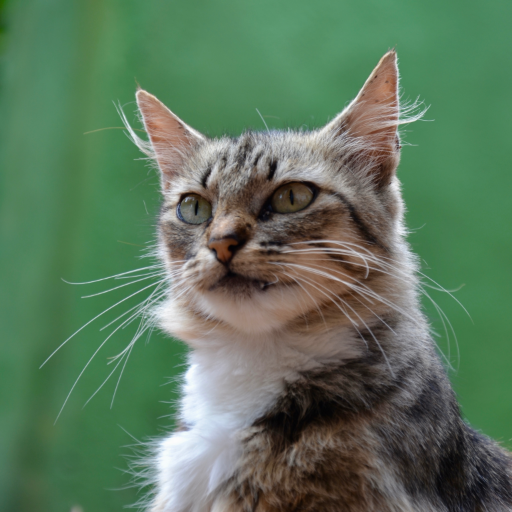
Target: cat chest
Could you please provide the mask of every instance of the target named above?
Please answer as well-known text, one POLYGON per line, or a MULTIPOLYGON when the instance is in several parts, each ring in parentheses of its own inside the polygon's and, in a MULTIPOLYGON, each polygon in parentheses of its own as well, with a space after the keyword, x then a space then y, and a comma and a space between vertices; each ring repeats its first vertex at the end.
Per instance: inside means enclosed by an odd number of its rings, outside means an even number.
POLYGON ((253 425, 238 429, 230 429, 210 421, 194 425, 190 430, 174 433, 162 443, 160 473, 161 498, 165 497, 165 506, 158 511, 187 512, 283 512, 295 510, 316 512, 332 510, 338 512, 340 503, 344 504, 343 510, 354 512, 419 511, 410 507, 409 498, 386 463, 378 457, 373 437, 364 425, 347 424, 343 422, 314 424, 293 433, 290 438, 278 423, 257 420, 253 425))
POLYGON ((256 512, 318 511, 349 512, 410 512, 419 510, 412 507, 407 495, 371 449, 369 439, 365 448, 364 437, 336 427, 313 428, 301 433, 300 437, 288 444, 276 430, 268 429, 262 425, 250 427, 240 434, 240 450, 236 465, 236 470, 227 481, 222 484, 215 496, 211 512, 239 512, 245 510, 256 512))

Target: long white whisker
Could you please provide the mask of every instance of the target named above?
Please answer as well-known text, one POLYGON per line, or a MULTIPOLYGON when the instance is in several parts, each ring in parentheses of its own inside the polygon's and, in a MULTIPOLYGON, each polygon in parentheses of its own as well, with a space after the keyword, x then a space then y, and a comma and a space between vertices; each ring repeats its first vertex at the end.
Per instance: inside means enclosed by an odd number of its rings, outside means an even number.
MULTIPOLYGON (((133 349, 134 344, 136 340, 132 341, 130 350, 127 352, 124 364, 123 365, 113 394, 112 399, 110 406, 110 409, 112 409, 115 398, 119 384, 123 374, 130 355, 133 349)), ((141 336, 142 334, 145 331, 142 331, 141 336)))
POLYGON ((53 356, 59 350, 71 339, 77 334, 94 321, 115 307, 129 299, 134 296, 144 291, 149 288, 158 284, 159 283, 153 283, 119 301, 115 304, 106 309, 102 312, 89 321, 76 331, 56 348, 50 355, 41 365, 39 368, 42 368, 53 356))
POLYGON ((115 372, 123 360, 124 356, 119 359, 119 360, 113 369, 103 382, 89 398, 85 403, 83 407, 84 408, 94 397, 103 387, 110 378, 115 372))
MULTIPOLYGON (((68 394, 63 404, 55 421, 56 423, 62 412, 69 398, 81 377, 96 355, 111 337, 124 325, 130 320, 135 317, 140 313, 136 312, 126 320, 110 333, 95 351, 84 367, 75 381, 68 394)), ((163 283, 159 283, 160 285, 163 283)))
POLYGON ((165 275, 167 271, 163 270, 162 271, 145 273, 131 276, 122 276, 113 278, 116 280, 133 279, 135 279, 140 277, 144 277, 152 275, 165 275))
POLYGON ((162 274, 154 274, 156 275, 152 275, 138 279, 129 283, 126 283, 104 291, 89 295, 83 296, 80 298, 89 298, 94 297, 111 292, 124 287, 132 285, 139 282, 158 277, 158 276, 162 274))
MULTIPOLYGON (((391 258, 383 256, 378 256, 374 254, 367 248, 355 243, 330 240, 317 240, 313 241, 306 241, 288 245, 306 244, 329 243, 333 245, 343 247, 345 250, 350 251, 350 254, 355 255, 361 258, 368 258, 369 260, 381 265, 386 265, 389 267, 394 268, 402 273, 400 269, 395 268, 396 261, 391 258), (364 251, 365 255, 363 256, 360 251, 364 251), (354 248, 360 250, 356 251, 354 248)), ((340 250, 335 247, 316 247, 312 248, 325 251, 333 251, 340 250)))
POLYGON ((103 387, 113 374, 121 363, 122 359, 121 358, 107 377, 103 382, 89 398, 84 404, 82 408, 86 408, 85 407, 94 397, 103 387))
MULTIPOLYGON (((338 300, 342 302, 354 313, 370 334, 379 348, 386 362, 392 376, 395 376, 387 356, 380 343, 375 336, 373 332, 363 319, 357 312, 354 308, 353 308, 345 301, 338 296, 334 294, 338 300)), ((326 287, 316 282, 317 285, 323 288, 333 295, 333 292, 326 287)), ((299 265, 290 264, 294 266, 302 267, 306 270, 315 270, 310 268, 299 265)), ((346 313, 339 306, 337 302, 333 300, 333 302, 346 316, 346 313)), ((302 279, 307 279, 303 277, 305 276, 301 276, 302 279)), ((316 288, 322 293, 323 293, 320 289, 316 288)), ((365 343, 364 337, 361 336, 365 343)), ((326 293, 323 294, 329 297, 326 293)), ((325 274, 324 272, 320 274, 325 274)))
POLYGON ((333 276, 326 272, 303 265, 293 264, 288 264, 288 265, 297 267, 310 272, 340 283, 367 297, 371 297, 384 304, 407 317, 413 322, 417 323, 417 320, 401 308, 384 297, 381 296, 359 281, 354 278, 336 270, 328 269, 333 272, 339 273, 345 277, 348 277, 355 280, 358 284, 351 283, 333 276))
POLYGON ((352 243, 353 242, 334 240, 329 240, 326 239, 322 240, 318 240, 304 241, 287 244, 290 245, 300 245, 305 244, 303 245, 317 244, 322 243, 335 245, 345 247, 355 247, 367 253, 368 255, 373 256, 373 253, 369 249, 358 244, 352 243))
POLYGON ((419 274, 433 283, 437 286, 444 292, 448 294, 452 299, 456 301, 459 305, 465 312, 474 324, 473 320, 471 316, 467 310, 457 298, 449 291, 443 287, 438 283, 434 280, 425 274, 419 271, 418 272, 419 274))
MULTIPOLYGON (((153 292, 148 298, 148 299, 145 299, 125 312, 120 315, 116 318, 101 328, 100 327, 100 331, 102 331, 116 322, 121 318, 125 316, 135 309, 136 309, 142 306, 149 298, 150 299, 153 294, 153 292)), ((161 298, 164 294, 165 296, 165 292, 158 297, 161 298)), ((159 287, 155 288, 155 292, 157 291, 159 287)), ((164 279, 161 283, 161 284, 165 282, 165 280, 164 279)))
MULTIPOLYGON (((460 351, 457 336, 453 327, 448 317, 441 308, 432 298, 425 290, 421 289, 422 293, 428 298, 435 308, 443 325, 445 332, 447 340, 448 352, 448 357, 450 357, 450 338, 447 326, 447 323, 453 335, 456 346, 457 354, 457 368, 460 364, 460 351)), ((453 369, 450 361, 448 359, 447 364, 453 369)))
POLYGON ((356 300, 369 311, 394 334, 396 335, 396 333, 387 322, 386 322, 376 313, 366 304, 353 294, 353 293, 349 292, 352 297, 356 300))
MULTIPOLYGON (((334 294, 336 298, 346 306, 354 313, 370 334, 377 345, 383 356, 385 360, 389 370, 394 379, 395 375, 388 358, 380 343, 377 339, 372 330, 354 308, 351 307, 349 303, 345 301, 340 297, 334 294)), ((359 331, 360 330, 356 329, 365 343, 366 341, 359 331)), ((329 291, 330 290, 319 283, 316 283, 320 286, 329 291)), ((334 299, 333 303, 339 306, 334 299)), ((346 312, 343 313, 346 315, 346 312)), ((343 312, 343 310, 339 309, 343 312)))
POLYGON ((281 251, 280 254, 291 254, 295 253, 312 254, 337 254, 341 256, 351 256, 359 258, 364 261, 364 265, 352 261, 338 260, 333 261, 342 261, 350 265, 362 267, 366 268, 367 272, 365 279, 367 278, 370 270, 374 270, 403 280, 409 280, 410 276, 404 272, 388 263, 372 257, 364 256, 356 252, 333 248, 310 248, 306 249, 296 249, 281 251), (398 270, 402 276, 386 271, 383 267, 394 270, 398 270), (374 267, 368 266, 368 261, 370 261, 380 266, 374 267))
POLYGON ((150 266, 144 267, 136 269, 122 273, 107 277, 90 281, 84 282, 72 282, 62 279, 65 283, 73 285, 82 285, 95 283, 111 279, 120 278, 118 277, 133 273, 138 272, 142 270, 153 269, 160 269, 163 267, 160 265, 152 265, 150 266))
POLYGON ((351 323, 354 328, 357 332, 365 344, 367 345, 366 341, 360 332, 356 323, 341 306, 334 300, 332 296, 333 296, 341 300, 340 298, 327 288, 313 281, 308 279, 303 276, 296 276, 298 280, 303 281, 311 286, 328 298, 347 318, 351 323), (329 292, 329 295, 317 287, 321 286, 329 292))
POLYGON ((144 300, 140 302, 136 305, 129 309, 107 324, 100 329, 100 332, 104 330, 116 322, 120 319, 128 314, 135 309, 139 308, 145 301, 145 298, 144 300))
MULTIPOLYGON (((408 275, 396 266, 395 262, 390 258, 374 255, 365 248, 359 245, 348 242, 340 242, 326 240, 316 241, 299 242, 302 243, 319 243, 317 242, 337 244, 342 246, 347 245, 352 245, 370 254, 368 258, 378 264, 385 266, 389 269, 392 269, 408 277, 408 275)), ((467 310, 459 300, 448 290, 421 271, 417 270, 417 273, 436 285, 440 291, 447 293, 453 300, 455 300, 468 316, 471 320, 471 316, 467 310)), ((324 248, 314 248, 323 251, 324 248)), ((399 277, 395 274, 389 274, 395 277, 399 277)), ((325 248, 325 249, 332 250, 331 248, 325 248)), ((288 245, 294 245, 293 243, 288 245)), ((379 268, 374 270, 380 270, 379 268)))
MULTIPOLYGON (((306 255, 310 254, 331 255, 329 259, 336 254, 345 257, 359 258, 363 264, 352 261, 346 261, 347 264, 366 268, 367 273, 371 271, 377 271, 408 284, 414 279, 411 273, 404 271, 394 259, 372 253, 369 249, 358 244, 349 242, 343 242, 335 240, 313 240, 288 244, 288 248, 279 254, 289 254, 300 253, 306 255), (316 247, 320 243, 329 244, 325 247, 316 247)), ((405 315, 417 324, 418 320, 413 318, 390 300, 381 296, 371 289, 360 280, 353 277, 323 266, 323 269, 330 271, 324 277, 340 281, 370 302, 374 299, 405 315), (346 279, 336 279, 331 273, 342 275, 346 279), (347 279, 352 279, 356 282, 343 282, 347 279)), ((418 287, 419 291, 432 303, 438 314, 443 325, 448 343, 448 355, 450 351, 450 330, 455 340, 459 361, 460 355, 458 341, 452 325, 445 313, 426 291, 424 286, 428 286, 448 294, 460 305, 467 315, 471 318, 467 310, 462 304, 451 292, 440 285, 434 280, 422 272, 417 270, 418 275, 435 284, 438 288, 433 287, 425 283, 418 287)), ((320 265, 311 265, 317 267, 322 268, 320 265)), ((447 357, 441 351, 443 358, 447 357)), ((452 366, 448 359, 447 363, 452 366)))
MULTIPOLYGON (((141 322, 146 318, 145 312, 154 304, 164 296, 166 292, 161 293, 152 299, 152 297, 158 289, 158 287, 143 303, 135 313, 133 314, 116 328, 116 330, 120 329, 120 328, 124 329, 136 319, 142 315, 141 322)), ((111 364, 126 353, 130 344, 118 354, 110 359, 112 360, 107 364, 111 364)), ((136 337, 140 328, 140 325, 134 336, 136 337)))
POLYGON ((147 317, 146 313, 149 308, 156 303, 163 297, 165 296, 167 292, 163 292, 154 298, 151 302, 144 305, 141 308, 133 318, 126 324, 122 327, 123 330, 134 321, 137 317, 141 315, 145 318, 147 317))
POLYGON ((69 398, 81 377, 96 355, 106 343, 119 329, 124 323, 119 326, 108 336, 105 339, 95 351, 82 370, 75 381, 68 394, 60 410, 54 423, 55 424, 59 418, 69 398))
MULTIPOLYGON (((345 256, 351 256, 356 257, 363 260, 365 266, 367 271, 365 278, 368 278, 370 268, 367 261, 368 257, 361 254, 351 249, 349 250, 341 250, 337 248, 331 248, 328 247, 324 248, 318 248, 296 249, 287 250, 281 251, 281 254, 297 253, 310 254, 337 254, 345 256)), ((347 263, 355 265, 355 262, 347 262, 347 263)), ((360 263, 358 266, 362 266, 360 263)))

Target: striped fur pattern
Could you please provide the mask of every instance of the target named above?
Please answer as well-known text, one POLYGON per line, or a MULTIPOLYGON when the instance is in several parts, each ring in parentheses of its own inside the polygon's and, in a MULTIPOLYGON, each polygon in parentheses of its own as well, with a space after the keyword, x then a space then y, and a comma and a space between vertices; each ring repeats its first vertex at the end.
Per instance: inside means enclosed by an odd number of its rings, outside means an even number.
POLYGON ((136 96, 149 141, 143 141, 131 130, 135 143, 159 165, 163 197, 159 226, 159 255, 169 272, 168 298, 156 310, 162 330, 185 341, 191 348, 179 411, 180 429, 161 440, 155 454, 155 494, 149 509, 155 512, 363 512, 512 511, 512 463, 510 455, 493 442, 472 430, 461 418, 457 402, 434 347, 420 304, 416 260, 406 243, 399 181, 395 175, 401 149, 397 129, 404 120, 399 110, 396 56, 393 50, 383 57, 355 100, 324 128, 315 131, 247 132, 236 138, 210 139, 193 130, 147 92, 139 90, 136 96), (304 182, 313 192, 312 204, 294 213, 281 214, 273 210, 269 199, 282 184, 304 182), (187 224, 179 217, 178 204, 191 192, 211 203, 212 216, 200 225, 187 224), (229 262, 220 260, 210 240, 234 239, 229 262))

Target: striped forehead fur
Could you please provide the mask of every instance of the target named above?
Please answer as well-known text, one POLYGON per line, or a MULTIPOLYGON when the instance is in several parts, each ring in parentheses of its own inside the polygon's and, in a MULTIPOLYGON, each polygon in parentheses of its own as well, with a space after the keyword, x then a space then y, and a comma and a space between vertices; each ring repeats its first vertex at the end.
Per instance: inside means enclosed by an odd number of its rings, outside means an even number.
MULTIPOLYGON (((174 145, 172 139, 163 140, 155 144, 145 140, 138 136, 129 123, 123 111, 119 108, 119 113, 131 139, 138 148, 147 156, 148 160, 155 169, 160 170, 157 155, 160 154, 164 164, 170 167, 185 165, 182 172, 195 174, 216 167, 242 168, 248 165, 257 166, 262 156, 266 156, 270 166, 275 166, 279 157, 315 160, 320 155, 326 159, 336 162, 334 170, 338 170, 350 164, 350 172, 368 184, 372 184, 371 176, 366 171, 372 167, 375 151, 389 151, 388 146, 383 144, 380 139, 369 137, 355 137, 348 131, 338 131, 330 129, 328 124, 323 130, 310 131, 297 131, 289 129, 285 131, 269 130, 265 132, 247 132, 235 138, 225 136, 217 139, 212 139, 201 136, 196 138, 190 147, 185 148, 174 145)), ((369 132, 378 132, 389 127, 398 127, 412 123, 422 118, 425 112, 417 101, 400 105, 398 120, 389 120, 392 109, 388 106, 373 107, 372 116, 365 119, 369 132)))

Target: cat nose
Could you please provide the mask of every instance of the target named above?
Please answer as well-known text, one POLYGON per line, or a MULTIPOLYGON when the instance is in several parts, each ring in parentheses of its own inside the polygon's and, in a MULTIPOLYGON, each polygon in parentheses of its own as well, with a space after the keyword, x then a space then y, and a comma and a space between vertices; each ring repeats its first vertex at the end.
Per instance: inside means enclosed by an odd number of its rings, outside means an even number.
POLYGON ((210 239, 208 246, 215 253, 218 260, 226 265, 231 260, 236 249, 239 243, 235 238, 231 237, 224 237, 226 238, 216 239, 214 238, 210 239))

